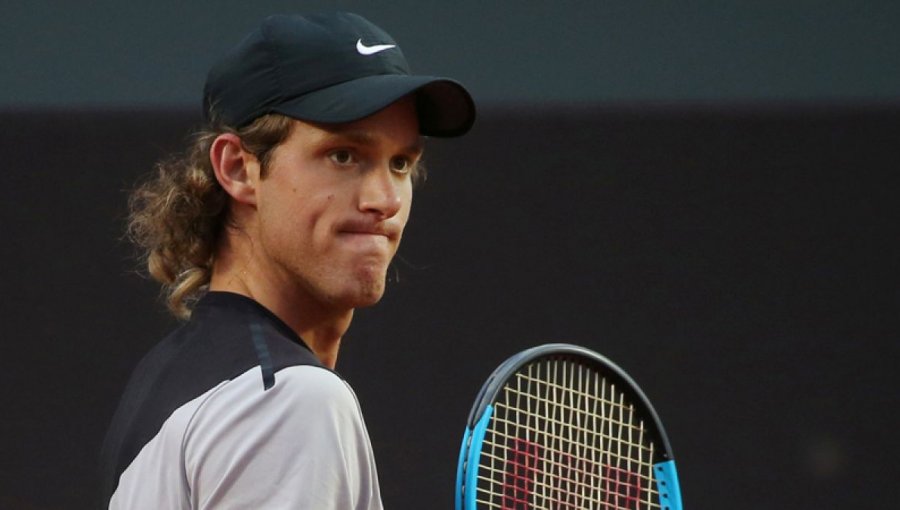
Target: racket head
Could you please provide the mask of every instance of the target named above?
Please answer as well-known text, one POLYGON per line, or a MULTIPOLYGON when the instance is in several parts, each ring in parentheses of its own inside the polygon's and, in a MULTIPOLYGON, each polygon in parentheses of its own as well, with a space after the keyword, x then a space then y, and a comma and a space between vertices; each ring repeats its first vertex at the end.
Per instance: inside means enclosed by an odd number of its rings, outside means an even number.
POLYGON ((542 508, 590 508, 642 510, 652 508, 678 510, 682 508, 674 457, 667 435, 655 410, 646 395, 627 373, 608 359, 586 348, 570 344, 546 344, 520 352, 499 365, 481 388, 468 418, 457 469, 456 510, 475 510, 493 508, 523 510, 542 508))

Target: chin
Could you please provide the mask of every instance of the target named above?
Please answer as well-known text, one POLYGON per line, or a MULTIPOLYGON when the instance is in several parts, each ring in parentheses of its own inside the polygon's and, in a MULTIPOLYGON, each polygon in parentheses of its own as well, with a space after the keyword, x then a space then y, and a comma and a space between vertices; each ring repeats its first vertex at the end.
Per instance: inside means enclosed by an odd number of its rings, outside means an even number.
POLYGON ((384 295, 385 289, 385 277, 377 278, 369 278, 357 279, 352 286, 335 295, 333 301, 340 303, 343 308, 363 308, 372 306, 378 303, 384 295))
POLYGON ((372 284, 365 287, 361 290, 358 296, 358 304, 353 308, 362 308, 372 306, 378 303, 384 295, 385 287, 384 279, 378 282, 372 282, 372 284))
POLYGON ((374 305, 379 302, 384 294, 386 286, 386 267, 379 266, 368 266, 363 268, 358 273, 351 292, 358 304, 353 308, 360 308, 374 305))

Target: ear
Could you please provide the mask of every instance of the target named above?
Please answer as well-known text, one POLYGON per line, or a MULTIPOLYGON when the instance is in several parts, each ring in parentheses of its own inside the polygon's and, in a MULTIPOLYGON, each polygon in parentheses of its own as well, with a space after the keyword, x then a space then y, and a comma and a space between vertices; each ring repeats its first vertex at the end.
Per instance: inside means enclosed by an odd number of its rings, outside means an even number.
POLYGON ((223 188, 236 202, 256 206, 255 184, 259 178, 259 163, 256 157, 244 150, 239 137, 231 133, 225 133, 218 136, 211 145, 209 155, 217 180, 223 188))

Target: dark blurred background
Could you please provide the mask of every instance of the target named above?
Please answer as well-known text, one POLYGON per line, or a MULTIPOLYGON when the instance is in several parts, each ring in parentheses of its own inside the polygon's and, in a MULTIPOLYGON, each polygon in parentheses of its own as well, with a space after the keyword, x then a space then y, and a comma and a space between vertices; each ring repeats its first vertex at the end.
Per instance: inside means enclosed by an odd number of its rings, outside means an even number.
POLYGON ((583 344, 617 361, 643 386, 670 430, 688 509, 883 508, 894 503, 898 385, 898 207, 900 144, 900 4, 889 2, 287 2, 39 2, 0 2, 0 152, 5 169, 0 214, 8 233, 0 247, 3 275, 2 407, 7 415, 0 423, 0 509, 91 509, 98 448, 125 381, 140 356, 177 322, 169 318, 122 236, 127 191, 159 158, 177 151, 199 120, 200 91, 208 65, 268 13, 343 8, 361 13, 394 34, 417 72, 454 76, 468 85, 480 107, 480 121, 465 139, 429 141, 429 179, 416 195, 413 215, 383 303, 358 313, 337 366, 360 396, 377 456, 385 504, 392 509, 451 507, 456 458, 466 416, 480 384, 498 362, 522 348, 555 340, 583 344))

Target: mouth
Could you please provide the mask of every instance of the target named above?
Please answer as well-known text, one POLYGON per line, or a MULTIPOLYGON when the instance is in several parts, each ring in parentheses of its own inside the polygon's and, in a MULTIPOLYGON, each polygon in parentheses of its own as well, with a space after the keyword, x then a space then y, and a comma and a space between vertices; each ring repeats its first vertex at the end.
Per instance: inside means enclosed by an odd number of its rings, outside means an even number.
POLYGON ((388 236, 377 233, 353 231, 342 231, 338 233, 338 237, 346 242, 362 247, 377 246, 386 246, 390 244, 390 239, 388 236))
POLYGON ((381 262, 391 259, 397 247, 397 243, 392 241, 390 236, 378 232, 354 230, 346 231, 347 230, 338 232, 336 239, 348 255, 365 257, 366 260, 376 260, 381 262))
POLYGON ((351 238, 361 238, 359 239, 371 238, 375 240, 382 238, 393 243, 400 238, 400 233, 399 229, 389 224, 373 223, 358 221, 350 221, 338 226, 337 234, 351 238))

